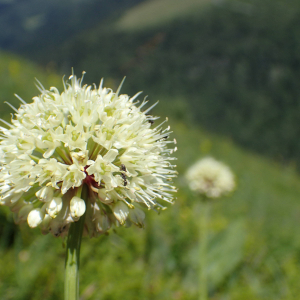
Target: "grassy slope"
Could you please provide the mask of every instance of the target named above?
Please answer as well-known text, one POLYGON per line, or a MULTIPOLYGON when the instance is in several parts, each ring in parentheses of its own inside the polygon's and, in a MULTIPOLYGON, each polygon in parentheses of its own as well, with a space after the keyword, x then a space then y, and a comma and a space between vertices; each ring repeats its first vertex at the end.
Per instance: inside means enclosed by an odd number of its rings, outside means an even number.
MULTIPOLYGON (((300 247, 300 229, 298 225, 299 213, 300 179, 292 167, 283 168, 266 159, 240 149, 228 140, 203 132, 177 116, 174 108, 165 107, 162 101, 155 114, 161 114, 160 109, 168 112, 171 125, 178 142, 178 170, 180 174, 176 183, 180 188, 177 203, 159 216, 152 212, 147 212, 147 225, 145 230, 120 228, 109 236, 83 241, 81 268, 81 290, 85 299, 196 299, 198 282, 197 277, 198 251, 198 231, 197 198, 187 189, 183 174, 188 166, 203 155, 212 155, 230 165, 237 176, 238 186, 237 191, 230 197, 214 203, 210 226, 209 277, 210 287, 215 299, 259 299, 297 299, 299 288, 298 254, 300 247)), ((64 250, 59 239, 41 235, 38 229, 32 230, 23 225, 14 237, 13 247, 0 249, 0 289, 1 299, 60 299, 63 291, 63 272, 64 250)), ((32 77, 39 77, 46 87, 60 82, 55 75, 45 75, 34 66, 17 58, 1 54, 2 64, 8 66, 0 72, 1 80, 1 94, 5 99, 16 90, 25 100, 37 93, 32 86, 32 77), (11 65, 19 65, 19 76, 7 69, 11 65)), ((1 235, 0 242, 4 242, 1 235)))
POLYGON ((198 13, 203 9, 203 5, 204 5, 211 1, 205 0, 150 0, 141 3, 126 11, 122 17, 117 21, 116 25, 116 29, 124 31, 143 30, 148 28, 155 27, 181 17, 191 16, 198 13))

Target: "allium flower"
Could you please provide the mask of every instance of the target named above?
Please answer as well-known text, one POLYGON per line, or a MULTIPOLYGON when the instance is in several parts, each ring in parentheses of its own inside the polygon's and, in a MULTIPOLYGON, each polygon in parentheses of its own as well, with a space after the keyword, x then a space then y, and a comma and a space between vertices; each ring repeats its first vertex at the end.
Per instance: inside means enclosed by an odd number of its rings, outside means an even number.
POLYGON ((212 198, 216 198, 228 193, 232 191, 235 187, 235 183, 234 176, 229 167, 222 163, 210 157, 206 157, 198 161, 187 170, 186 176, 190 189, 198 193, 203 194, 207 197, 212 198))
POLYGON ((143 226, 145 215, 142 207, 157 210, 164 208, 160 200, 172 203, 174 189, 171 178, 177 175, 171 162, 176 158, 169 156, 177 148, 167 149, 168 144, 175 144, 175 141, 168 141, 170 127, 163 129, 163 123, 155 127, 152 123, 158 118, 147 114, 152 107, 142 111, 147 101, 145 100, 140 104, 135 100, 140 93, 131 98, 127 95, 119 95, 120 87, 115 94, 111 89, 103 88, 101 80, 99 88, 83 85, 81 80, 72 75, 64 85, 64 90, 61 94, 55 87, 46 90, 39 84, 40 95, 33 98, 33 103, 28 104, 18 97, 23 104, 16 112, 11 124, 4 122, 8 128, 1 127, 0 158, 0 203, 9 206, 14 213, 16 222, 27 221, 30 227, 40 226, 43 233, 51 232, 55 237, 66 233, 71 222, 76 222, 86 212, 84 231, 91 236, 106 232, 112 225, 128 225, 132 222, 138 226, 143 226), (84 185, 88 187, 88 200, 81 199, 77 193, 84 185))

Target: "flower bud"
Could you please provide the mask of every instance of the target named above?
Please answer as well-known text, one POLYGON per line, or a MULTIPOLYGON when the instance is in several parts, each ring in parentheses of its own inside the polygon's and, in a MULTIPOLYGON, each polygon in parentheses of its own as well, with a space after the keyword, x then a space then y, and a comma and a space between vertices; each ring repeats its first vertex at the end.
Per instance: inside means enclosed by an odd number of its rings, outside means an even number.
POLYGON ((51 200, 52 200, 53 196, 53 188, 45 186, 45 187, 42 188, 35 194, 39 200, 43 202, 47 202, 51 200))
POLYGON ((96 221, 96 228, 98 232, 106 232, 110 227, 111 226, 110 221, 108 215, 104 214, 105 215, 100 214, 99 215, 96 221))
POLYGON ((144 223, 145 215, 144 211, 138 208, 134 208, 129 211, 129 217, 132 222, 139 227, 144 227, 144 223))
POLYGON ((41 231, 43 234, 47 234, 49 231, 49 225, 51 221, 52 220, 54 220, 48 215, 50 214, 45 214, 45 215, 42 222, 40 224, 41 231))
POLYGON ((55 218, 60 211, 61 211, 63 203, 62 202, 62 198, 58 197, 54 197, 51 201, 46 204, 48 204, 46 210, 48 214, 49 214, 51 218, 55 218))
POLYGON ((14 212, 18 212, 23 206, 27 204, 22 197, 21 198, 13 203, 10 204, 11 211, 14 212))
POLYGON ((65 219, 64 219, 59 216, 57 218, 50 220, 49 227, 50 232, 55 236, 57 237, 62 235, 63 233, 67 233, 68 231, 68 227, 65 219))
POLYGON ((70 204, 70 210, 72 218, 78 218, 82 216, 85 212, 86 208, 85 201, 82 199, 76 196, 75 196, 71 199, 70 204))
POLYGON ((43 220, 44 216, 44 214, 41 209, 38 208, 31 211, 30 212, 28 215, 27 220, 29 227, 34 228, 38 226, 43 220))
POLYGON ((24 206, 19 210, 17 218, 17 222, 21 222, 26 220, 28 216, 29 212, 33 210, 33 205, 31 204, 29 204, 24 206))
POLYGON ((113 199, 110 199, 107 195, 103 189, 99 189, 98 192, 98 196, 101 202, 105 204, 108 204, 113 202, 113 199))
POLYGON ((112 208, 114 215, 121 225, 125 225, 125 222, 129 213, 129 210, 127 206, 124 202, 118 201, 116 205, 112 208))

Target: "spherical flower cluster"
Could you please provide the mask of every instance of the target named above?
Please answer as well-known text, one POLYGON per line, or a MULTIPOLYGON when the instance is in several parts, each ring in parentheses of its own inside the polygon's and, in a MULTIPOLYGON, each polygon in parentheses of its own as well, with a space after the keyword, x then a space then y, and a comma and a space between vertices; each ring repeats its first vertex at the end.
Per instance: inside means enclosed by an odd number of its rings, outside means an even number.
POLYGON ((64 90, 61 94, 55 87, 45 90, 42 85, 38 87, 41 93, 38 97, 33 97, 33 103, 28 104, 18 97, 22 103, 10 124, 2 120, 6 125, 0 128, 2 132, 0 144, 0 204, 9 206, 13 212, 17 223, 27 220, 30 227, 40 226, 43 233, 51 232, 55 236, 67 234, 70 222, 76 222, 85 213, 84 232, 92 236, 107 232, 112 225, 128 225, 132 223, 142 227, 144 223, 145 214, 142 207, 155 210, 164 209, 161 200, 172 203, 175 187, 171 185, 176 173, 172 162, 175 158, 170 156, 176 148, 169 149, 167 144, 175 144, 177 141, 169 141, 170 128, 163 129, 163 122, 157 126, 152 125, 157 118, 147 114, 152 107, 142 111, 147 102, 145 99, 140 105, 136 99, 140 93, 131 98, 127 95, 119 95, 120 87, 115 94, 111 89, 104 88, 101 81, 99 88, 86 85, 82 86, 82 80, 71 75, 68 81, 64 83, 64 90), (86 189, 87 199, 81 199, 81 188, 86 189))
POLYGON ((210 157, 206 157, 198 161, 187 170, 186 176, 190 189, 196 192, 204 195, 210 198, 217 198, 230 192, 235 188, 235 183, 234 176, 229 167, 222 163, 210 157))

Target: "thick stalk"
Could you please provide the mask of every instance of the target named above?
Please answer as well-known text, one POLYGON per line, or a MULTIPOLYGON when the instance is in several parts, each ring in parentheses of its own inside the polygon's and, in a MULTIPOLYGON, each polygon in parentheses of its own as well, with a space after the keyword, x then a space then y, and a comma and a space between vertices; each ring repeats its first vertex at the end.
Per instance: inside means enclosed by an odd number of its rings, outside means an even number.
POLYGON ((199 285, 200 289, 199 290, 199 300, 207 300, 208 298, 207 275, 207 256, 208 234, 208 227, 210 211, 210 202, 206 199, 201 203, 200 210, 201 208, 200 215, 200 247, 199 251, 200 257, 200 266, 199 281, 200 279, 199 285))
MULTIPOLYGON (((79 300, 79 273, 80 255, 80 251, 81 241, 83 230, 84 224, 85 214, 76 222, 71 223, 68 234, 67 243, 66 255, 65 266, 65 286, 64 290, 65 300, 79 300)), ((75 196, 80 197, 86 201, 87 199, 87 190, 85 185, 82 192, 82 187, 79 188, 75 196)))

